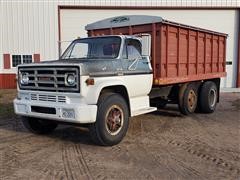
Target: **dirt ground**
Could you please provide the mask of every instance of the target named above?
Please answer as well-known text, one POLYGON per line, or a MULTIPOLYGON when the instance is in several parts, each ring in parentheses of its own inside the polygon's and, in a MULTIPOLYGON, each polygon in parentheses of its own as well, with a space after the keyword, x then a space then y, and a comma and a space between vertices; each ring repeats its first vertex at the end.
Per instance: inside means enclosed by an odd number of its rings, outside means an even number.
POLYGON ((87 131, 83 128, 68 126, 60 126, 53 134, 44 136, 34 135, 28 132, 22 125, 19 117, 14 115, 12 105, 12 100, 16 91, 0 91, 0 179, 38 179, 98 179, 187 179, 191 180, 196 179, 240 179, 240 93, 222 93, 220 102, 215 113, 211 114, 196 114, 189 116, 184 116, 179 113, 176 106, 169 106, 164 110, 159 110, 156 112, 137 117, 131 118, 129 131, 123 142, 118 145, 111 147, 102 147, 94 145, 91 140, 87 131))

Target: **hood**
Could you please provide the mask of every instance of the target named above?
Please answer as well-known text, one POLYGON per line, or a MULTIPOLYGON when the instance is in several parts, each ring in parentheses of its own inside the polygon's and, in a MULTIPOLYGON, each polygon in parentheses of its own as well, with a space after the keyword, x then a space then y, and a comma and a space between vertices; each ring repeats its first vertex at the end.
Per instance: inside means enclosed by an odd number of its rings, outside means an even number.
MULTIPOLYGON (((70 59, 72 60, 66 59, 62 59, 58 60, 42 61, 40 63, 36 63, 37 66, 37 64, 42 65, 51 65, 49 66, 56 64, 59 66, 60 65, 74 65, 79 65, 81 70, 80 69, 81 75, 98 74, 115 73, 115 70, 120 68, 122 67, 120 61, 121 60, 111 59, 80 59, 82 60, 76 59, 70 59)), ((35 63, 31 64, 34 65, 34 64, 35 63)))

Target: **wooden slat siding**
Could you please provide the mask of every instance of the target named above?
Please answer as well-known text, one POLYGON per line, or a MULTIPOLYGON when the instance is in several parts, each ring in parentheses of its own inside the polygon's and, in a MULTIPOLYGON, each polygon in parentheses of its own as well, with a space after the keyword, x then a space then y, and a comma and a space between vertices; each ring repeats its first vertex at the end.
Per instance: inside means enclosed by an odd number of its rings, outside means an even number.
POLYGON ((0 89, 12 89, 16 88, 16 74, 0 74, 0 89))
POLYGON ((3 63, 4 67, 3 65, 4 69, 10 69, 11 68, 10 55, 11 54, 3 54, 3 63))
POLYGON ((34 54, 33 57, 34 62, 37 62, 35 63, 40 62, 40 54, 34 54))

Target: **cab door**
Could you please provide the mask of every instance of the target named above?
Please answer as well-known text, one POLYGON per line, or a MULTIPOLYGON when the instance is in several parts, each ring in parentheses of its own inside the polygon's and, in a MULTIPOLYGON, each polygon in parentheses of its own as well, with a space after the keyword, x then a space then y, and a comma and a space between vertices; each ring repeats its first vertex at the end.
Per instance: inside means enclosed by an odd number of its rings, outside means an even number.
POLYGON ((133 39, 129 38, 124 40, 126 41, 125 42, 123 48, 122 55, 122 59, 123 73, 125 81, 128 87, 130 87, 129 91, 132 95, 137 96, 147 95, 150 91, 152 86, 152 69, 151 69, 149 57, 145 56, 142 56, 142 46, 141 42, 137 39, 133 39))

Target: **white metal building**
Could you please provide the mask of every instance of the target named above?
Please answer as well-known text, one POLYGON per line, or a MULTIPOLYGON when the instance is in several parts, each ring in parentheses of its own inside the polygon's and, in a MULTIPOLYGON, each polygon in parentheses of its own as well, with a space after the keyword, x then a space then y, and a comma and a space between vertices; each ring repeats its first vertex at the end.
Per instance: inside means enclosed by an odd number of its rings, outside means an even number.
POLYGON ((0 20, 1 24, 0 33, 0 88, 15 88, 15 81, 16 65, 20 63, 25 63, 56 59, 59 57, 59 52, 64 50, 70 41, 78 37, 86 37, 85 25, 105 18, 122 15, 149 15, 160 16, 165 19, 221 32, 228 34, 227 47, 227 77, 222 80, 221 87, 240 87, 240 70, 239 49, 240 39, 239 35, 240 13, 240 0, 143 0, 89 0, 87 1, 83 0, 65 1, 67 0, 51 1, 14 1, 0 0, 0 20))

